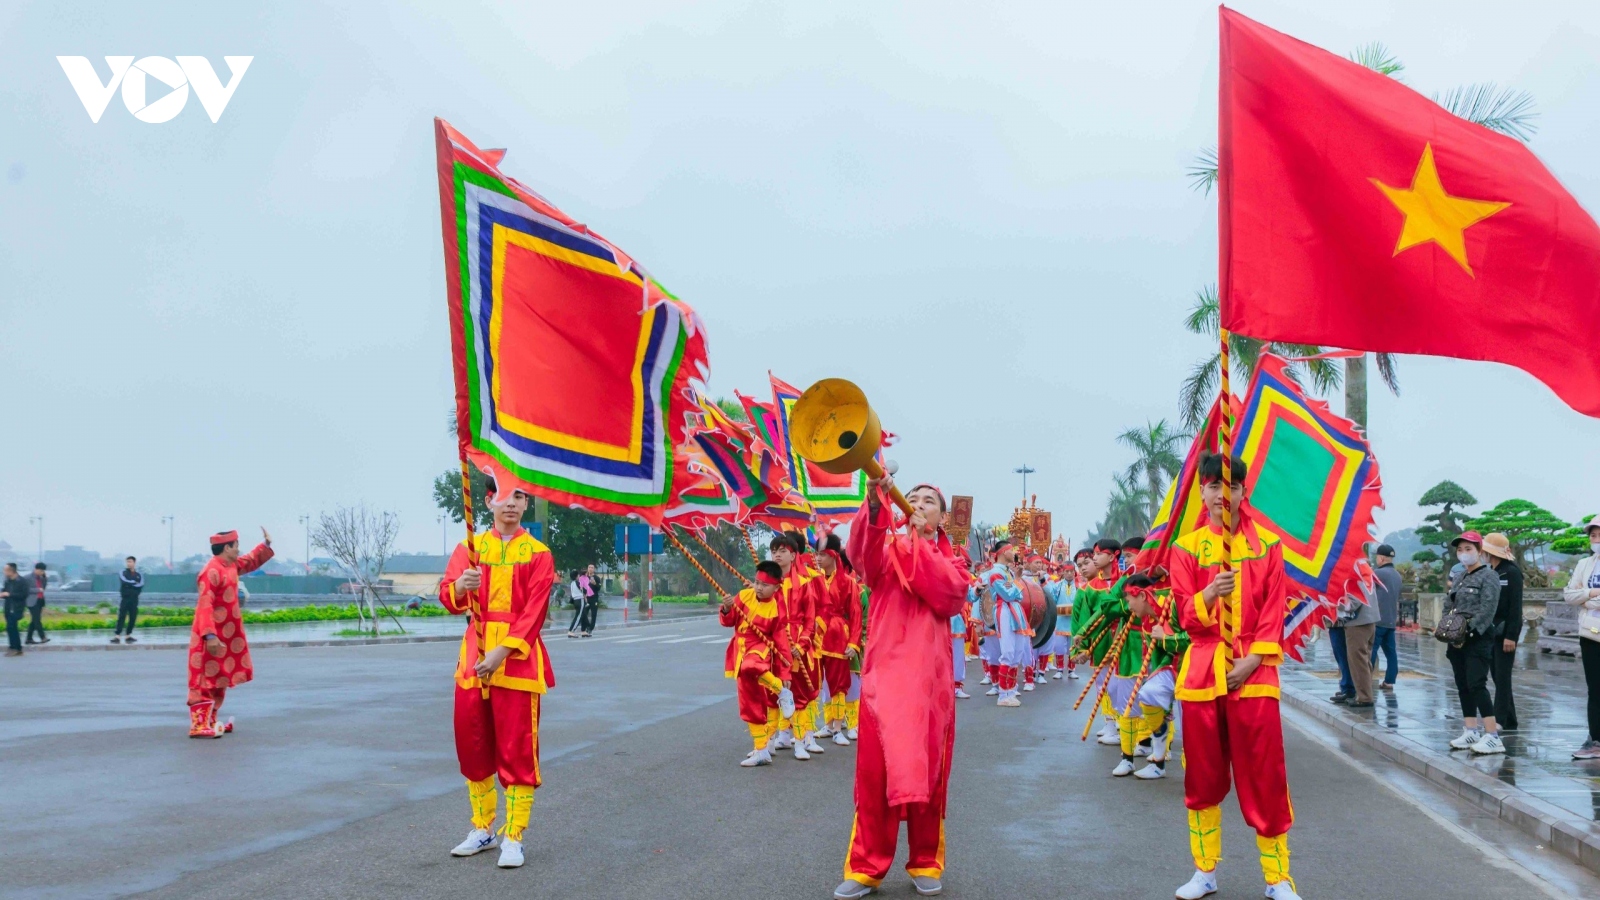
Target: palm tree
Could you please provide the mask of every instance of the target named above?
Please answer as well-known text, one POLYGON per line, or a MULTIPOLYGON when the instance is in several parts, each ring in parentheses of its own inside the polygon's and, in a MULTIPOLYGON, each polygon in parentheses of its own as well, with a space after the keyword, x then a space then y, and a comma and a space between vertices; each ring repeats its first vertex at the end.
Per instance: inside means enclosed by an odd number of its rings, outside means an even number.
POLYGON ((1147 491, 1133 478, 1123 475, 1114 475, 1113 491, 1108 499, 1105 517, 1099 528, 1103 536, 1122 539, 1135 534, 1142 535, 1148 533, 1152 517, 1148 513, 1147 491))
MULTIPOLYGON (((1220 348, 1195 364, 1180 390, 1180 404, 1184 427, 1194 430, 1200 429, 1218 391, 1220 348)), ((1312 356, 1322 352, 1319 346, 1276 342, 1266 342, 1236 334, 1230 334, 1230 378, 1241 384, 1249 380, 1263 351, 1288 358, 1312 356)), ((1184 325, 1192 333, 1208 336, 1216 345, 1220 324, 1220 306, 1216 285, 1209 285, 1199 291, 1184 325)), ((1338 387, 1341 382, 1341 370, 1332 360, 1308 360, 1289 364, 1286 370, 1288 377, 1303 388, 1307 382, 1320 394, 1338 387)))
MULTIPOLYGON (((1457 87, 1443 94, 1433 93, 1432 99, 1449 112, 1468 121, 1527 142, 1537 129, 1533 121, 1538 115, 1531 94, 1489 82, 1457 87)), ((1345 414, 1365 431, 1367 427, 1367 360, 1364 355, 1344 360, 1345 414)), ((1357 48, 1348 58, 1381 74, 1400 80, 1405 65, 1380 42, 1371 42, 1357 48)), ((1193 188, 1207 195, 1218 183, 1219 167, 1216 147, 1208 147, 1199 152, 1186 173, 1193 188)), ((1386 387, 1395 395, 1399 393, 1394 356, 1378 352, 1375 359, 1378 372, 1386 387)), ((1194 377, 1185 383, 1183 394, 1187 423, 1194 377)))
POLYGON ((1176 478, 1182 467, 1182 452, 1191 435, 1172 428, 1163 419, 1153 424, 1148 423, 1142 428, 1130 428, 1117 437, 1119 442, 1135 451, 1137 457, 1127 470, 1125 477, 1129 482, 1136 482, 1142 477, 1146 483, 1146 500, 1149 512, 1148 519, 1153 522, 1164 495, 1164 486, 1176 478))

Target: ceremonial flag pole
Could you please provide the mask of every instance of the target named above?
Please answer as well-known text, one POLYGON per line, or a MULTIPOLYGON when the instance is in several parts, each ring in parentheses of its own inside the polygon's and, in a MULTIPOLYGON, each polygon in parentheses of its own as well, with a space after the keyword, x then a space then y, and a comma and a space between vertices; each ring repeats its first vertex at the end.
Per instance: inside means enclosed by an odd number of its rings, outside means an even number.
POLYGON ((1230 380, 1230 344, 1231 332, 1225 328, 1219 328, 1220 342, 1219 364, 1220 368, 1219 386, 1222 406, 1218 438, 1219 449, 1222 459, 1221 469, 1223 493, 1222 518, 1221 524, 1224 536, 1221 559, 1222 571, 1230 571, 1232 567, 1232 538, 1236 517, 1231 507, 1232 466, 1231 462, 1234 424, 1230 380))

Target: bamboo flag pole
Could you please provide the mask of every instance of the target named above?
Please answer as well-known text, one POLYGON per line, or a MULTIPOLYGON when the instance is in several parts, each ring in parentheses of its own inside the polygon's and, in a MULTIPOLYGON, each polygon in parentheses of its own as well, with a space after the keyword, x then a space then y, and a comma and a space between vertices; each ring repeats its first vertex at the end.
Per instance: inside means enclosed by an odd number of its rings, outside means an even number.
POLYGON ((759 564, 761 560, 754 544, 747 526, 739 525, 746 546, 754 563, 759 564))
MULTIPOLYGON (((1092 677, 1090 682, 1073 706, 1074 710, 1078 709, 1095 683, 1101 676, 1102 672, 1107 672, 1111 666, 1115 665, 1125 642, 1131 620, 1127 620, 1114 636, 1101 664, 1096 670, 1092 677)), ((1100 686, 1100 694, 1103 695, 1110 680, 1109 673, 1100 686)), ((1099 701, 1099 695, 1093 704, 1098 707, 1099 701)), ((1091 711, 1090 721, 1093 722, 1093 715, 1091 711)))
MULTIPOLYGON (((464 453, 461 458, 460 466, 462 482, 462 500, 463 516, 467 538, 466 542, 468 566, 477 570, 479 563, 475 538, 475 518, 472 503, 472 490, 469 464, 464 453)), ((475 631, 479 662, 484 658, 486 640, 484 619, 481 609, 475 607, 471 612, 472 623, 475 631)), ((487 699, 490 690, 485 679, 480 679, 481 698, 487 699)), ((476 597, 481 598, 484 585, 480 585, 479 591, 474 592, 476 597)))
POLYGON ((1224 501, 1221 525, 1224 535, 1221 563, 1223 572, 1231 570, 1233 563, 1231 555, 1234 527, 1237 517, 1231 507, 1232 494, 1233 416, 1230 381, 1230 348, 1231 332, 1225 328, 1219 328, 1220 340, 1220 400, 1222 407, 1219 425, 1219 450, 1222 457, 1222 481, 1224 501))
MULTIPOLYGON (((1130 716, 1138 695, 1148 677, 1150 660, 1156 639, 1148 633, 1144 639, 1140 672, 1134 683, 1128 702, 1122 713, 1123 718, 1130 716)), ((1163 624, 1167 621, 1168 606, 1164 604, 1158 608, 1157 624, 1163 624)))
POLYGON ((744 583, 746 587, 753 587, 753 583, 740 572, 730 563, 722 557, 697 533, 689 530, 690 535, 717 561, 725 567, 744 583))

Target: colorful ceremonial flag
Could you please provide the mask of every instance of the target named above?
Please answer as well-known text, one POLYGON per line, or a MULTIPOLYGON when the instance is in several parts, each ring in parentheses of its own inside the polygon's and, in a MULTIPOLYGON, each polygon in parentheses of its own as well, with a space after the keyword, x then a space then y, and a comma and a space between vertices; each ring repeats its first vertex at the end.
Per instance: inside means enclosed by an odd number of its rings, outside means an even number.
POLYGON ((716 527, 723 523, 738 523, 743 515, 743 507, 695 441, 684 445, 684 468, 679 477, 686 486, 678 495, 675 502, 664 513, 662 522, 695 531, 716 527))
POLYGON ((690 381, 706 377, 707 355, 703 329, 692 310, 673 297, 622 251, 498 169, 503 151, 482 151, 441 119, 434 120, 459 441, 462 455, 495 478, 502 493, 517 488, 564 505, 617 514, 634 514, 656 525, 683 485, 674 483, 691 406, 690 381))
POLYGON ((818 519, 839 520, 854 516, 866 499, 866 473, 861 471, 838 475, 829 473, 802 458, 794 448, 789 436, 789 419, 792 408, 801 395, 802 391, 769 374, 777 415, 779 449, 783 455, 795 490, 813 509, 818 519))
POLYGON ((1600 417, 1600 355, 1573 332, 1578 323, 1600 321, 1600 227, 1522 142, 1461 119, 1394 79, 1275 31, 1226 8, 1221 10, 1221 60, 1218 146, 1221 325, 1253 338, 1384 352, 1422 354, 1501 362, 1528 371, 1581 413, 1600 417))
MULTIPOLYGON (((1365 544, 1374 539, 1374 511, 1382 506, 1378 464, 1354 423, 1331 412, 1325 402, 1308 398, 1286 374, 1287 360, 1262 353, 1244 400, 1234 399, 1234 449, 1247 468, 1247 498, 1256 522, 1279 537, 1291 592, 1282 647, 1296 660, 1313 630, 1331 620, 1336 602, 1349 598, 1364 602, 1371 573, 1366 563, 1365 544)), ((1141 566, 1163 564, 1174 539, 1199 527, 1206 521, 1197 474, 1201 452, 1216 452, 1221 411, 1219 398, 1165 500, 1139 559, 1141 566)))

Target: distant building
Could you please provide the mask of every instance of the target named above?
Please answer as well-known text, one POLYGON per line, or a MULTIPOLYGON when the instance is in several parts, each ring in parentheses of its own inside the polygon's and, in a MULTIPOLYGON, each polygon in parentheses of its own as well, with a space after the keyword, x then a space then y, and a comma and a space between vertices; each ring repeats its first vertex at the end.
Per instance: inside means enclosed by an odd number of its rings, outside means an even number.
POLYGON ((57 570, 69 577, 94 572, 105 566, 114 565, 112 561, 102 557, 100 553, 86 549, 80 545, 68 545, 60 550, 44 550, 42 561, 49 567, 57 570))
POLYGON ((427 554, 397 554, 386 561, 384 568, 384 578, 393 582, 395 594, 405 594, 432 595, 436 593, 448 562, 447 557, 427 554))

